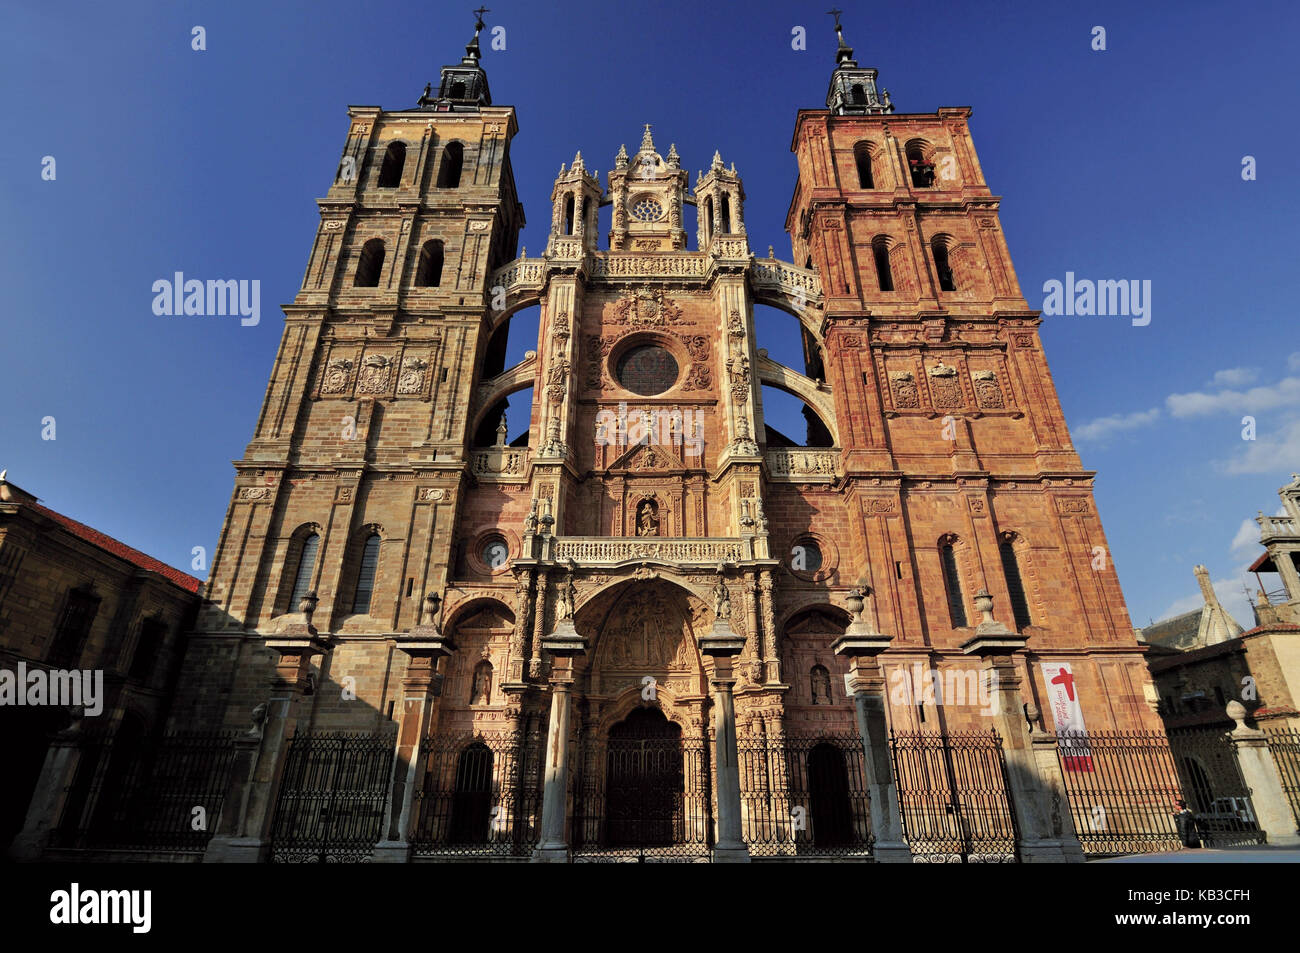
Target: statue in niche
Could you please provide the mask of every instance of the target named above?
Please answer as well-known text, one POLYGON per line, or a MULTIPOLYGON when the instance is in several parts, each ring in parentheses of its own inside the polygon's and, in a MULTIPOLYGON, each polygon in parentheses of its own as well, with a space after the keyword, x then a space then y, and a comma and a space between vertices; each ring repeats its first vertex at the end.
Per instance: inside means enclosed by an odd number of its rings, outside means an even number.
POLYGON ((728 620, 731 612, 730 593, 720 572, 717 584, 713 590, 714 612, 716 620, 728 620))
POLYGON ((660 524, 657 503, 649 498, 640 502, 637 509, 636 534, 639 537, 660 536, 660 524))
POLYGON ((493 667, 490 661, 485 658, 474 668, 471 692, 471 704, 490 704, 492 685, 493 667))
POLYGON ((821 704, 828 705, 832 703, 831 696, 831 683, 828 670, 823 665, 815 665, 811 671, 811 687, 812 703, 816 705, 821 704))

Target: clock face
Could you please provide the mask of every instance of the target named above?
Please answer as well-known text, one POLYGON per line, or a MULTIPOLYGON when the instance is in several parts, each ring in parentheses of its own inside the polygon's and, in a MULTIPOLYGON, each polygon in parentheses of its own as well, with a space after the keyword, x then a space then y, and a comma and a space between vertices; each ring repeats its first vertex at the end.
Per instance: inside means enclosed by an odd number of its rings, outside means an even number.
POLYGON ((508 548, 504 541, 497 539, 488 541, 484 546, 481 555, 483 561, 490 569, 495 570, 504 565, 508 558, 508 548))

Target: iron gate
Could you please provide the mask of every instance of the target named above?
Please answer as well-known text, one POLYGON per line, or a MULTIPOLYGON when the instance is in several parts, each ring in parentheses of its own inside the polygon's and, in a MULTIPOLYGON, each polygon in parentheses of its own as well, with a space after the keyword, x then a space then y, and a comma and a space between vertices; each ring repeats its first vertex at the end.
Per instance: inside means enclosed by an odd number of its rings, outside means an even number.
POLYGON ((890 739, 904 834, 916 862, 1015 862, 1018 837, 1008 791, 1005 759, 1000 736, 993 731, 944 734, 922 732, 892 733, 890 739))
POLYGON ((395 737, 391 734, 331 733, 296 733, 290 741, 272 828, 272 862, 358 862, 367 860, 381 833, 393 759, 395 737))
POLYGON ((1194 814, 1200 841, 1206 848, 1264 843, 1265 835, 1258 825, 1249 791, 1241 774, 1233 740, 1226 731, 1213 728, 1169 731, 1169 741, 1187 804, 1194 814))

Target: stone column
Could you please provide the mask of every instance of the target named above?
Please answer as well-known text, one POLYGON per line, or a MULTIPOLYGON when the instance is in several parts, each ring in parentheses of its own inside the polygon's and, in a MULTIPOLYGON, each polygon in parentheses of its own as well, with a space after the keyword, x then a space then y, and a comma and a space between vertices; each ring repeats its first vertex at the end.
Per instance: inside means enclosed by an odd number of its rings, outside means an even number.
POLYGON ((72 785, 82 753, 80 746, 83 738, 82 713, 77 711, 71 725, 53 736, 28 807, 23 828, 15 837, 8 850, 9 858, 17 862, 32 862, 39 861, 60 821, 69 791, 72 785))
MULTIPOLYGON (((554 657, 550 677, 552 697, 545 760, 541 839, 531 859, 535 862, 568 862, 568 844, 566 833, 570 707, 570 691, 573 679, 573 659, 585 653, 587 643, 576 631, 571 618, 560 620, 554 632, 539 644, 554 657)), ((543 603, 539 598, 539 613, 543 603)))
POLYGON ((1226 707, 1227 716, 1236 722, 1236 727, 1230 734, 1234 744, 1236 758, 1245 783, 1260 831, 1265 832, 1268 844, 1294 848, 1300 845, 1300 836, 1275 762, 1265 732, 1247 727, 1244 722, 1248 712, 1239 701, 1233 700, 1226 707))
POLYGON ((537 576, 536 595, 533 601, 534 615, 531 658, 529 663, 528 674, 530 678, 535 679, 541 677, 542 667, 542 652, 549 577, 548 569, 542 569, 537 576))
POLYGON ((745 640, 734 632, 729 625, 730 599, 720 567, 719 581, 715 591, 715 621, 710 632, 698 639, 700 651, 713 659, 713 671, 710 681, 715 709, 715 767, 717 779, 718 840, 714 848, 714 862, 749 862, 750 856, 742 837, 742 823, 733 688, 736 679, 733 672, 734 659, 744 648, 745 640))
POLYGON ((441 600, 434 592, 426 597, 421 622, 409 632, 395 636, 397 648, 410 658, 402 684, 403 699, 389 788, 384 833, 372 852, 373 862, 404 863, 410 860, 413 795, 420 782, 419 771, 424 763, 420 756, 421 742, 436 731, 438 697, 441 690, 441 680, 436 676, 439 659, 452 654, 455 648, 439 628, 437 616, 441 600))
POLYGON ((862 617, 866 592, 861 588, 851 591, 847 603, 854 620, 843 635, 832 643, 832 651, 850 660, 849 686, 855 703, 856 718, 864 756, 864 766, 874 843, 873 850, 874 860, 883 863, 912 863, 912 855, 903 835, 900 809, 889 749, 886 686, 877 658, 888 646, 893 637, 875 631, 862 617))
POLYGON ((1054 805, 1050 779, 1044 779, 1030 737, 1018 672, 1015 665, 1015 653, 1025 648, 1028 639, 994 620, 992 613, 993 599, 985 589, 975 595, 975 608, 984 616, 972 638, 962 645, 963 652, 982 659, 982 683, 993 695, 995 726, 1003 739, 1008 778, 1008 790, 1019 833, 1018 853, 1022 862, 1082 862, 1085 858, 1067 809, 1060 818, 1058 801, 1054 805))
POLYGON ((312 656, 332 651, 331 638, 319 634, 310 620, 317 602, 315 592, 307 593, 300 605, 303 621, 290 623, 274 636, 266 640, 265 645, 279 654, 271 684, 271 696, 264 709, 260 705, 254 714, 255 728, 260 727, 262 735, 256 763, 245 790, 237 793, 241 817, 230 834, 215 836, 210 840, 203 858, 204 862, 263 862, 269 859, 271 827, 290 742, 296 730, 303 696, 308 683, 312 656))

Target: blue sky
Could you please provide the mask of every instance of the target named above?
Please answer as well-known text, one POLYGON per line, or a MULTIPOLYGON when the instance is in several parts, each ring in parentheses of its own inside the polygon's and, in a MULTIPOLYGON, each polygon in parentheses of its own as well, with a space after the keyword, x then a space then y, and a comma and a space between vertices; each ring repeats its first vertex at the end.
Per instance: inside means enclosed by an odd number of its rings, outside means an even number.
MULTIPOLYGON (((51 506, 184 569, 195 545, 215 549, 237 459, 251 435, 281 332, 279 305, 294 298, 347 127, 347 104, 408 108, 442 65, 457 60, 472 31, 471 3, 183 2, 23 3, 7 11, 0 61, 9 131, 0 144, 0 277, 6 289, 0 350, 0 469, 51 506), (261 280, 262 322, 154 316, 151 283, 178 271, 193 277, 261 280), (192 26, 206 28, 206 51, 191 50, 192 26), (56 180, 41 180, 42 156, 56 158, 56 180), (41 440, 44 417, 55 417, 57 440, 41 440)), ((1276 490, 1300 464, 1300 339, 1291 302, 1300 205, 1293 41, 1300 19, 1294 3, 930 3, 920 6, 843 3, 846 35, 904 112, 971 105, 973 134, 1030 307, 1041 307, 1045 280, 1080 277, 1152 281, 1152 323, 1136 328, 1124 317, 1048 317, 1044 348, 1084 465, 1099 471, 1096 496, 1135 624, 1195 605, 1191 565, 1203 561, 1238 620, 1251 624, 1238 580, 1257 550, 1245 519, 1277 509, 1276 490), (1105 27, 1107 50, 1091 50, 1092 28, 1105 27), (1243 415, 1256 417, 1256 440, 1242 440, 1243 415), (1256 159, 1257 180, 1242 181, 1242 158, 1256 159)), ((653 123, 660 147, 675 142, 687 169, 706 168, 715 149, 745 177, 747 225, 755 252, 790 256, 782 225, 796 176, 789 145, 796 109, 822 106, 835 45, 826 3, 497 3, 486 20, 505 29, 506 50, 484 50, 495 102, 517 107, 520 130, 511 155, 529 223, 521 241, 535 252, 543 249, 553 175, 578 149, 603 174, 621 142, 635 148, 643 122, 653 123), (807 27, 808 50, 792 50, 793 27, 807 27)), ((775 353, 784 322, 761 316, 761 330, 775 353)))

